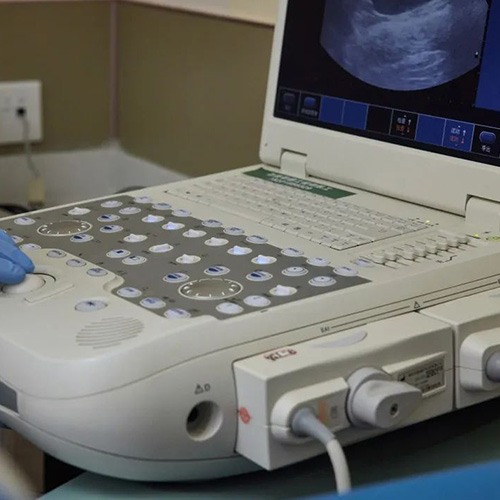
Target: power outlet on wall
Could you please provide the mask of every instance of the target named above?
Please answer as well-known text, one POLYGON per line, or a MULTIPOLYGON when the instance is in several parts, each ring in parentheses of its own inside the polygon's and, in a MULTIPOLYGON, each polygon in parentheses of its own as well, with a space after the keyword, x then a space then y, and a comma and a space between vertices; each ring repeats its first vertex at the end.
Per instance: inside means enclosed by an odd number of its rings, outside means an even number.
POLYGON ((19 115, 19 110, 24 110, 24 114, 29 124, 29 134, 28 139, 32 142, 38 142, 42 140, 43 134, 42 123, 41 82, 37 81, 23 81, 21 82, 0 82, 0 145, 22 143, 24 142, 24 135, 23 122, 19 115))

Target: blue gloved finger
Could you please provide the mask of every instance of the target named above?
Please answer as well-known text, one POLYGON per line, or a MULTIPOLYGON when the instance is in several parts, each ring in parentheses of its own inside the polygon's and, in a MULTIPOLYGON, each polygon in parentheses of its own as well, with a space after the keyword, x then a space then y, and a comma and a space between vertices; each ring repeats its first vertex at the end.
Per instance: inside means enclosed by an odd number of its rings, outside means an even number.
POLYGON ((24 280, 26 275, 26 271, 21 267, 13 262, 9 260, 0 258, 0 284, 9 285, 19 284, 24 280))
POLYGON ((0 230, 0 241, 5 241, 6 243, 10 243, 13 245, 15 245, 14 241, 12 239, 7 233, 2 230, 0 230))
POLYGON ((23 268, 26 272, 31 273, 34 271, 34 265, 30 258, 15 246, 12 245, 2 240, 0 243, 0 258, 3 258, 9 260, 23 268))

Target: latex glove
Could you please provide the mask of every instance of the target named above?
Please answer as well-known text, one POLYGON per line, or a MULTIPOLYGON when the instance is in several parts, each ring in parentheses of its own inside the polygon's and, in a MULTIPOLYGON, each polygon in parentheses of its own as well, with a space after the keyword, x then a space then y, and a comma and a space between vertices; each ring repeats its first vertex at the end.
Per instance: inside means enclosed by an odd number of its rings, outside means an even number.
POLYGON ((0 283, 3 284, 9 285, 21 283, 25 278, 26 274, 34 272, 34 265, 30 258, 25 255, 22 251, 17 248, 14 242, 4 231, 0 230, 0 283))

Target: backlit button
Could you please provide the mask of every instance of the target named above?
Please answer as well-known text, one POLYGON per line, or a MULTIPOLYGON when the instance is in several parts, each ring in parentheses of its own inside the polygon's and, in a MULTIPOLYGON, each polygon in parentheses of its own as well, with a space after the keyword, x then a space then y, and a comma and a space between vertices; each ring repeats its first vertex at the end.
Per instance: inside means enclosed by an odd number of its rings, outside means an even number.
POLYGON ((228 315, 236 315, 240 314, 244 311, 243 307, 242 307, 237 304, 231 303, 223 303, 221 304, 220 304, 216 307, 217 311, 223 314, 228 315))
POLYGON ((204 231, 191 229, 182 234, 184 237, 188 238, 192 238, 192 239, 201 237, 206 236, 207 233, 204 231))
POLYGON ((341 267, 339 267, 334 269, 335 274, 346 277, 353 277, 358 275, 358 270, 354 268, 345 266, 341 267))
POLYGON ((122 259, 129 256, 131 253, 130 251, 123 249, 117 249, 119 250, 114 250, 110 251, 106 254, 108 258, 117 259, 122 259))
POLYGON ((41 246, 37 244, 31 243, 25 243, 27 244, 22 244, 19 248, 23 250, 34 250, 41 249, 41 246))
POLYGON ((67 266, 72 267, 84 267, 86 266, 86 262, 80 259, 72 258, 74 259, 69 259, 66 263, 67 266))
POLYGON ((104 226, 99 230, 103 233, 110 233, 108 234, 120 232, 123 230, 123 227, 118 225, 107 225, 105 226, 104 226))
POLYGON ((250 236, 245 240, 248 242, 254 244, 266 244, 268 241, 268 239, 264 237, 256 235, 252 235, 254 236, 250 236))
POLYGON ((369 268, 374 267, 374 263, 367 259, 361 258, 354 261, 354 262, 357 266, 365 268, 369 268))
POLYGON ((142 217, 142 221, 145 223, 157 223, 162 222, 166 219, 162 216, 154 215, 152 214, 150 214, 143 218, 142 217))
POLYGON ((166 211, 171 209, 173 207, 169 204, 167 203, 157 203, 153 205, 153 207, 154 209, 160 211, 166 211))
POLYGON ((125 215, 135 215, 141 212, 142 210, 138 207, 125 207, 119 211, 120 214, 125 215))
POLYGON ((125 287, 118 290, 117 293, 120 297, 127 298, 137 298, 141 296, 142 292, 139 290, 135 288, 131 287, 125 287))
POLYGON ((23 242, 24 240, 23 238, 15 235, 10 235, 12 240, 13 240, 15 244, 18 244, 23 242))
POLYGON ((147 204, 152 203, 152 201, 151 197, 147 196, 139 196, 141 197, 137 197, 134 199, 135 203, 142 204, 147 204))
POLYGON ((123 260, 123 264, 132 266, 144 264, 148 260, 144 257, 135 255, 137 256, 132 256, 128 257, 123 260))
POLYGON ((289 257, 300 257, 304 255, 304 252, 300 250, 293 248, 287 248, 283 250, 282 249, 282 254, 289 257))
POLYGON ((155 245, 149 248, 149 251, 157 254, 170 252, 174 247, 168 244, 162 244, 158 245, 155 245))
POLYGON ((20 217, 14 220, 14 222, 15 224, 23 226, 27 226, 35 224, 36 222, 35 220, 29 217, 20 217))
POLYGON ((308 259, 307 262, 310 265, 317 267, 326 267, 330 265, 330 261, 324 258, 315 257, 315 258, 308 259))
POLYGON ((291 296, 297 293, 298 290, 296 288, 287 286, 278 285, 278 286, 274 288, 270 291, 271 295, 281 297, 286 297, 291 296))
POLYGON ((201 257, 194 255, 189 255, 185 254, 176 259, 176 262, 182 264, 186 264, 190 265, 191 264, 195 264, 201 261, 201 257))
POLYGON ((80 302, 76 305, 75 309, 80 312, 94 312, 99 311, 104 309, 109 305, 105 302, 100 300, 87 300, 85 301, 80 302))
POLYGON ((308 270, 304 267, 294 266, 295 267, 290 267, 282 271, 282 274, 289 277, 299 277, 308 274, 308 270))
POLYGON ((148 297, 148 298, 143 299, 140 303, 143 307, 154 310, 159 309, 166 307, 166 303, 162 300, 157 298, 152 297, 148 297))
POLYGON ((191 214, 191 212, 187 210, 181 209, 173 211, 173 215, 177 217, 189 217, 191 214))
POLYGON ((148 239, 149 238, 145 235, 129 234, 128 236, 124 238, 124 241, 128 243, 139 243, 144 241, 148 239))
POLYGON ((90 213, 90 209, 78 207, 74 207, 74 208, 68 211, 68 214, 74 216, 86 215, 86 214, 90 213))
POLYGON ((224 246, 230 243, 229 242, 229 241, 225 239, 221 238, 212 238, 206 241, 205 240, 205 245, 213 247, 217 247, 224 246))
POLYGON ((161 227, 165 230, 172 231, 176 231, 184 228, 185 226, 184 224, 180 223, 173 222, 169 222, 161 227))
POLYGON ((79 234, 71 237, 70 241, 76 243, 85 243, 93 240, 95 238, 91 235, 87 234, 79 234))
POLYGON ((275 257, 269 256, 260 255, 252 259, 252 263, 259 265, 270 265, 276 263, 277 259, 275 257))
POLYGON ((165 282, 170 283, 182 283, 189 280, 190 278, 187 274, 183 273, 173 273, 166 275, 163 279, 165 282))
POLYGON ((165 312, 164 316, 168 319, 187 319, 191 317, 191 314, 187 311, 183 309, 170 309, 165 312))
POLYGON ((309 282, 310 285, 316 287, 328 287, 332 286, 336 284, 336 280, 333 277, 329 276, 321 276, 311 279, 309 282))
POLYGON ((98 219, 99 222, 104 222, 108 223, 109 222, 113 222, 118 220, 121 218, 117 215, 111 214, 107 214, 100 216, 98 219))
POLYGON ((256 271, 247 275, 246 278, 250 281, 258 282, 262 282, 270 280, 273 278, 273 275, 270 273, 262 271, 256 271))
POLYGON ((202 222, 202 225, 206 227, 213 228, 223 227, 222 226, 222 222, 213 219, 209 219, 202 222))
POLYGON ((224 234, 225 233, 232 236, 240 236, 244 234, 246 232, 242 229, 237 227, 230 227, 232 228, 227 228, 224 230, 224 234))
POLYGON ((92 277, 103 277, 107 275, 109 273, 105 270, 100 268, 92 268, 87 271, 87 274, 92 277))
POLYGON ((226 267, 222 266, 215 266, 209 268, 204 271, 205 274, 209 276, 214 276, 214 277, 218 276, 222 276, 228 274, 230 271, 230 269, 226 267))
POLYGON ((235 246, 227 251, 230 255, 239 256, 243 256, 252 253, 252 249, 245 247, 238 246, 235 246))
POLYGON ((251 307, 260 308, 269 307, 267 306, 271 305, 271 301, 267 298, 263 296, 253 295, 255 296, 250 296, 248 297, 244 300, 245 304, 251 307))
POLYGON ((101 206, 101 207, 106 208, 115 208, 119 207, 123 205, 123 202, 116 200, 109 200, 107 201, 102 203, 101 206))
POLYGON ((52 250, 47 253, 47 255, 48 257, 57 259, 66 257, 67 254, 64 252, 60 250, 52 250))

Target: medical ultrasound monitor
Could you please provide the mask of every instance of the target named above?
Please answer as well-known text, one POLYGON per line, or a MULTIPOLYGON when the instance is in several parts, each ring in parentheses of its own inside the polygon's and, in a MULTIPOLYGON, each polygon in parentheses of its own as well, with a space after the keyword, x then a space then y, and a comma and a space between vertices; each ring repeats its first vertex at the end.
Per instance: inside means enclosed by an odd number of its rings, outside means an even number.
POLYGON ((397 144, 500 166, 500 0, 308 0, 289 0, 278 83, 275 117, 397 144))

